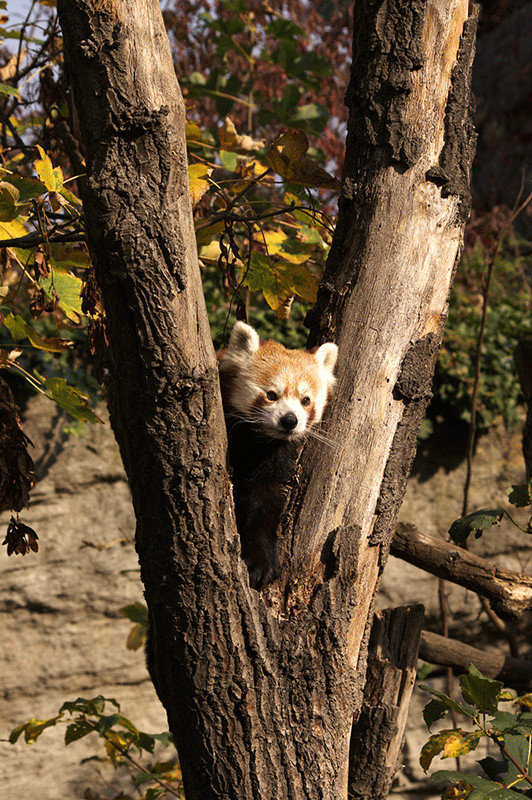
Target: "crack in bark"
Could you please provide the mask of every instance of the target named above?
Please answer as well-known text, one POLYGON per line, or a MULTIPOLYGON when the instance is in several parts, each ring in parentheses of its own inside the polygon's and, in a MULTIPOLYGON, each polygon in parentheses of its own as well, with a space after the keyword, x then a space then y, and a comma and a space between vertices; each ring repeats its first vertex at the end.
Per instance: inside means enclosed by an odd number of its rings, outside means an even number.
POLYGON ((371 546, 383 545, 381 560, 382 565, 387 557, 390 544, 391 530, 404 495, 417 445, 417 434, 428 403, 432 396, 431 387, 441 337, 432 333, 413 343, 405 355, 393 392, 394 398, 404 401, 404 415, 397 428, 384 472, 381 488, 375 511, 377 518, 369 540, 371 546))
POLYGON ((465 22, 456 62, 451 73, 451 82, 444 119, 444 144, 439 156, 438 165, 429 169, 424 177, 441 188, 441 194, 443 198, 455 195, 459 197, 458 218, 459 223, 465 223, 469 217, 471 208, 471 192, 470 188, 472 160, 468 154, 474 153, 477 138, 472 119, 473 112, 471 91, 472 65, 475 49, 475 41, 480 5, 475 3, 469 17, 465 22))

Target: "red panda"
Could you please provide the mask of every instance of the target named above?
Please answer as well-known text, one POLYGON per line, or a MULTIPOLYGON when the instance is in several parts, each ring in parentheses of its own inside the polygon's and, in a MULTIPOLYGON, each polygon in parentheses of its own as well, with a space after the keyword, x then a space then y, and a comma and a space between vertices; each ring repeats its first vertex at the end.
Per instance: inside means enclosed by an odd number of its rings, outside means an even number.
POLYGON ((262 342, 254 328, 242 322, 237 322, 232 330, 228 347, 218 355, 221 388, 229 442, 229 460, 232 471, 236 521, 241 541, 242 556, 248 566, 251 586, 258 589, 274 580, 280 572, 276 544, 276 531, 285 502, 285 488, 293 473, 293 460, 303 437, 321 420, 328 399, 335 385, 334 369, 337 357, 337 346, 332 343, 323 344, 313 352, 287 349, 277 342, 270 340, 262 342))

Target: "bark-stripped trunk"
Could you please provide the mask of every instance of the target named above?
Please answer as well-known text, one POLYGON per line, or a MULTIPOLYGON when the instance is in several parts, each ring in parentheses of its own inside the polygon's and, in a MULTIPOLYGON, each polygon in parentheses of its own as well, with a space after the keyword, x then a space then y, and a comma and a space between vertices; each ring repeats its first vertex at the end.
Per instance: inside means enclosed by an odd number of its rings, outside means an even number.
POLYGON ((112 365, 111 414, 130 482, 137 518, 137 545, 152 627, 156 681, 178 747, 188 800, 223 798, 307 800, 347 798, 351 722, 362 701, 368 620, 412 458, 418 425, 425 406, 467 209, 470 156, 469 77, 473 37, 466 0, 361 0, 355 6, 355 52, 349 93, 350 127, 339 223, 314 318, 312 343, 333 336, 340 346, 338 389, 326 419, 335 446, 308 444, 303 451, 284 527, 285 570, 282 587, 260 594, 250 589, 239 551, 225 461, 225 434, 214 358, 201 291, 187 190, 183 108, 157 0, 58 0, 69 74, 86 150, 88 179, 84 203, 91 248, 108 318, 112 365))

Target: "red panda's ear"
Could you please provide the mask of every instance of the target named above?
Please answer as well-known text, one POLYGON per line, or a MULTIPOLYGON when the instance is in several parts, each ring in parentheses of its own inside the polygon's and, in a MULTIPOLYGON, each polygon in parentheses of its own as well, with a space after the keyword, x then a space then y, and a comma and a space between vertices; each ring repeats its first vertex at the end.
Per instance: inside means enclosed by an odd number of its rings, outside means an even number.
POLYGON ((328 342, 322 345, 317 349, 314 355, 320 367, 326 371, 332 374, 337 360, 338 349, 336 344, 328 342))
POLYGON ((237 321, 234 326, 231 333, 227 352, 236 355, 252 355, 258 351, 260 343, 259 337, 257 333, 252 327, 241 321, 237 321))

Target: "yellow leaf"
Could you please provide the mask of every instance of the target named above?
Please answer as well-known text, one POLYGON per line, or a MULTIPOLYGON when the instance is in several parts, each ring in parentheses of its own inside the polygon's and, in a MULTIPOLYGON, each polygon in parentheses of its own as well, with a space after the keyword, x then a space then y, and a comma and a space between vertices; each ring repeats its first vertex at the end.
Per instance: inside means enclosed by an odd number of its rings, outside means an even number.
POLYGON ((13 78, 16 74, 27 53, 27 49, 23 49, 20 54, 20 59, 18 53, 13 54, 4 66, 0 68, 0 81, 4 82, 13 78))
POLYGON ((23 732, 26 743, 29 745, 33 744, 38 737, 45 729, 56 725, 57 721, 61 719, 64 714, 60 714, 47 720, 38 720, 34 718, 20 725, 11 732, 9 738, 10 743, 15 743, 22 732, 23 732))
POLYGON ((35 168, 39 178, 46 187, 49 192, 60 192, 63 187, 63 174, 60 167, 54 168, 50 159, 41 146, 37 144, 37 148, 41 157, 35 161, 35 168))
POLYGON ((105 748, 108 756, 115 767, 122 762, 124 757, 122 753, 127 751, 130 743, 126 738, 113 731, 108 731, 105 736, 105 748))
POLYGON ((198 248, 202 246, 210 244, 214 237, 218 235, 224 228, 224 224, 223 220, 212 225, 205 225, 205 220, 199 220, 197 229, 196 230, 196 240, 198 248))
POLYGON ((185 125, 185 133, 187 142, 200 142, 202 137, 201 130, 198 125, 194 122, 189 122, 187 121, 185 125))
POLYGON ((473 787, 461 781, 456 785, 448 786, 444 791, 442 795, 442 800, 465 800, 471 793, 473 787))
POLYGON ((284 259, 294 264, 303 263, 309 259, 312 253, 312 246, 308 246, 304 243, 294 238, 290 238, 282 231, 272 231, 264 232, 264 241, 270 255, 280 255, 284 259))
POLYGON ((226 117, 223 124, 218 131, 221 150, 236 152, 245 155, 262 149, 264 146, 264 140, 254 140, 251 136, 244 134, 238 134, 236 127, 230 117, 226 117))
POLYGON ((188 166, 190 193, 192 204, 194 207, 207 191, 209 187, 209 183, 208 179, 212 172, 212 168, 208 167, 204 164, 199 163, 188 166))
POLYGON ((487 734, 482 731, 466 732, 460 729, 454 729, 450 730, 444 730, 439 733, 432 736, 424 746, 421 751, 420 758, 420 763, 423 769, 427 771, 434 757, 440 753, 442 758, 457 757, 476 749, 480 739, 487 734))
POLYGON ((217 265, 221 254, 220 244, 218 239, 213 240, 207 245, 200 247, 198 255, 201 261, 206 264, 217 265))
POLYGON ((20 341, 27 338, 35 348, 51 352, 58 353, 70 348, 74 342, 54 337, 50 338, 42 337, 19 315, 10 313, 3 320, 3 324, 7 327, 15 341, 20 341))
POLYGON ((4 240, 8 239, 17 238, 27 235, 28 231, 18 219, 13 220, 8 222, 4 221, 0 221, 0 240, 4 240))
POLYGON ((239 179, 232 182, 230 187, 230 191, 235 194, 241 191, 253 180, 262 175, 264 176, 261 180, 262 183, 271 182, 273 178, 272 173, 266 174, 267 170, 266 166, 255 158, 247 159, 243 157, 238 159, 236 173, 239 179))
POLYGON ((90 256, 86 250, 58 243, 51 243, 51 252, 56 265, 64 268, 73 267, 85 269, 89 268, 91 264, 90 256))
POLYGON ((132 627, 128 636, 126 643, 126 648, 130 650, 138 650, 145 644, 146 640, 146 626, 140 623, 138 623, 132 627))
POLYGON ((286 180, 308 186, 333 190, 340 190, 340 182, 317 164, 305 155, 308 148, 308 140, 302 131, 293 129, 281 135, 278 140, 270 145, 266 152, 266 161, 275 172, 286 180))

